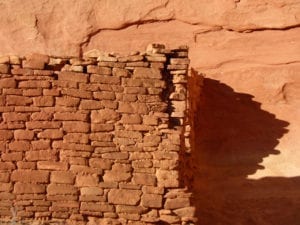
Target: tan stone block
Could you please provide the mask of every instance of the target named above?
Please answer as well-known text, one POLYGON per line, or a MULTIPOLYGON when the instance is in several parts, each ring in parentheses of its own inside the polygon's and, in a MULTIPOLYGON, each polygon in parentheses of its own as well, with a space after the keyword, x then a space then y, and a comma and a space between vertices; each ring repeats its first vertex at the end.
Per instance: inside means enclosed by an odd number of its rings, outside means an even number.
POLYGON ((63 96, 61 97, 56 97, 56 105, 58 105, 70 107, 74 107, 78 106, 80 102, 80 98, 78 98, 67 96, 63 96))
POLYGON ((52 184, 54 183, 47 185, 47 194, 50 195, 77 195, 78 193, 78 189, 72 185, 64 184, 52 184))
POLYGON ((82 133, 86 133, 90 131, 90 124, 85 122, 77 121, 67 121, 63 122, 63 130, 67 132, 82 133))
POLYGON ((0 64, 0 74, 5 74, 9 73, 10 66, 6 64, 0 64))
POLYGON ((2 172, 1 170, 0 175, 0 182, 9 182, 10 178, 10 173, 6 172, 2 172))
POLYGON ((94 203, 82 202, 80 206, 80 211, 84 211, 101 212, 114 212, 114 206, 110 205, 106 203, 94 203))
POLYGON ((37 120, 38 122, 39 120, 44 121, 51 120, 52 118, 52 113, 43 111, 39 112, 35 112, 31 114, 31 119, 35 121, 37 120))
POLYGON ((135 184, 148 185, 152 186, 156 185, 156 176, 152 174, 142 173, 134 173, 133 175, 132 182, 135 184))
POLYGON ((57 152, 54 150, 41 150, 37 151, 27 151, 25 154, 25 156, 26 160, 30 161, 34 161, 51 160, 56 160, 57 158, 57 152))
POLYGON ((28 162, 21 161, 17 162, 17 168, 20 169, 26 169, 35 170, 36 168, 36 163, 34 162, 28 162))
POLYGON ((42 89, 24 89, 23 92, 23 96, 30 96, 28 97, 37 96, 41 96, 42 94, 42 89))
POLYGON ((104 91, 100 91, 102 92, 93 92, 93 95, 94 99, 103 100, 115 100, 116 97, 114 92, 104 91))
POLYGON ((141 124, 142 120, 140 115, 123 114, 122 114, 121 122, 125 124, 141 124))
POLYGON ((51 174, 50 179, 51 183, 55 183, 68 184, 74 184, 75 178, 75 176, 73 172, 67 171, 52 171, 51 174))
POLYGON ((129 73, 128 70, 120 68, 113 68, 112 71, 113 76, 122 77, 128 77, 129 73))
POLYGON ((127 190, 111 189, 108 194, 108 202, 113 204, 128 205, 136 205, 138 204, 140 200, 141 192, 140 190, 127 190))
POLYGON ((196 208, 194 207, 184 207, 186 208, 182 208, 174 210, 173 211, 176 215, 182 218, 185 217, 193 218, 195 215, 196 208))
POLYGON ((38 162, 37 163, 37 168, 40 170, 53 170, 66 171, 68 168, 68 163, 64 162, 60 162, 46 161, 40 161, 38 162))
POLYGON ((109 84, 119 85, 121 82, 120 77, 113 76, 101 75, 96 74, 92 74, 90 78, 90 82, 92 83, 109 84))
POLYGON ((135 113, 140 114, 148 114, 149 110, 146 104, 142 103, 123 102, 122 102, 119 102, 119 104, 118 111, 122 113, 126 113, 133 114, 135 113))
POLYGON ((133 78, 150 78, 161 79, 162 77, 162 75, 160 69, 154 68, 147 68, 139 67, 135 69, 133 74, 133 78))
POLYGON ((86 83, 88 82, 88 74, 81 73, 68 71, 63 71, 58 74, 58 80, 65 81, 72 81, 86 83))
POLYGON ((15 79, 13 78, 1 78, 0 83, 0 88, 16 88, 16 86, 17 84, 15 79))
POLYGON ((90 159, 89 160, 89 166, 93 167, 94 168, 99 168, 105 170, 110 170, 112 166, 112 160, 99 158, 92 158, 90 159))
POLYGON ((45 65, 45 64, 49 63, 50 59, 49 56, 35 53, 32 54, 27 56, 26 55, 26 59, 27 60, 23 61, 23 68, 40 69, 44 69, 45 65))
POLYGON ((33 100, 33 104, 34 106, 45 107, 53 106, 54 104, 54 98, 51 96, 42 96, 38 97, 34 97, 33 100))
POLYGON ((81 98, 86 99, 92 99, 92 92, 88 91, 86 91, 78 89, 68 88, 70 89, 64 89, 62 90, 62 94, 68 96, 81 98))
POLYGON ((34 80, 30 80, 28 81, 20 81, 18 85, 19 88, 49 88, 51 87, 51 83, 48 81, 34 80))
POLYGON ((104 106, 103 106, 101 101, 93 100, 81 100, 79 107, 79 109, 88 110, 95 110, 104 108, 104 106))
POLYGON ((102 154, 102 158, 107 159, 120 160, 124 159, 128 159, 129 156, 127 152, 112 152, 110 153, 106 153, 102 154))
POLYGON ((11 153, 2 153, 1 155, 1 159, 4 161, 21 161, 23 157, 22 154, 22 152, 13 152, 11 153))
POLYGON ((64 136, 63 138, 64 142, 71 143, 76 143, 87 144, 89 141, 89 136, 88 134, 80 133, 69 133, 65 135, 64 136))
POLYGON ((91 131, 94 132, 100 132, 113 131, 114 129, 114 125, 112 124, 100 124, 92 123, 91 126, 91 131))
POLYGON ((46 188, 45 185, 41 184, 37 184, 27 183, 16 182, 14 186, 14 190, 13 193, 18 194, 36 194, 45 193, 46 188))
POLYGON ((161 208, 162 206, 162 195, 154 194, 143 194, 141 200, 142 206, 146 207, 155 208, 161 208))
POLYGON ((56 112, 54 115, 54 120, 65 121, 87 121, 88 119, 88 115, 87 113, 75 112, 56 112))
MULTIPOLYGON (((12 183, 5 183, 1 182, 0 185, 0 195, 2 191, 3 192, 10 192, 11 191, 13 186, 12 183)), ((0 198, 1 200, 1 196, 0 198)))
POLYGON ((14 133, 14 138, 17 140, 32 140, 34 137, 34 132, 29 130, 15 130, 14 133))
POLYGON ((104 182, 114 182, 129 181, 131 178, 131 173, 124 172, 120 171, 116 171, 112 170, 114 171, 106 171, 103 177, 104 182))
POLYGON ((190 202, 189 198, 182 198, 178 197, 180 198, 168 199, 166 201, 164 207, 166 209, 177 209, 181 208, 188 207, 190 206, 190 202))
MULTIPOLYGON (((112 73, 112 69, 108 67, 104 67, 92 65, 88 65, 87 68, 87 72, 93 74, 107 75, 111 75, 112 73)), ((92 80, 92 78, 90 79, 92 80)), ((94 81, 90 81, 92 82, 94 81)))
POLYGON ((36 183, 47 183, 49 180, 49 172, 45 171, 31 170, 16 170, 12 172, 11 179, 13 181, 27 182, 36 183))
POLYGON ((33 150, 45 150, 50 149, 50 140, 37 140, 35 141, 31 141, 31 145, 33 150))
POLYGON ((79 187, 86 187, 93 186, 97 186, 99 182, 99 178, 97 174, 88 174, 86 175, 77 175, 76 178, 75 185, 79 187))
POLYGON ((167 170, 157 170, 156 175, 158 183, 158 186, 163 187, 167 187, 171 188, 178 187, 179 185, 179 178, 178 171, 172 170, 171 171, 167 170))
POLYGON ((9 107, 9 105, 18 106, 23 106, 28 105, 32 103, 32 99, 28 97, 22 96, 13 95, 9 95, 7 96, 6 97, 6 103, 9 107))
POLYGON ((95 196, 99 195, 103 195, 104 192, 102 188, 96 187, 83 187, 79 189, 81 190, 80 191, 81 195, 91 195, 95 196))
POLYGON ((0 130, 0 140, 7 141, 5 140, 9 140, 13 138, 13 132, 8 130, 0 130))
POLYGON ((93 110, 91 113, 91 122, 94 123, 109 123, 114 122, 118 120, 119 120, 120 116, 121 115, 114 110, 108 109, 103 109, 101 110, 93 110))
POLYGON ((41 138, 48 139, 61 139, 64 135, 62 129, 46 129, 41 132, 37 134, 37 137, 43 139, 41 138))
POLYGON ((29 129, 51 129, 60 128, 62 124, 61 122, 53 121, 29 121, 31 122, 26 122, 26 127, 29 129))

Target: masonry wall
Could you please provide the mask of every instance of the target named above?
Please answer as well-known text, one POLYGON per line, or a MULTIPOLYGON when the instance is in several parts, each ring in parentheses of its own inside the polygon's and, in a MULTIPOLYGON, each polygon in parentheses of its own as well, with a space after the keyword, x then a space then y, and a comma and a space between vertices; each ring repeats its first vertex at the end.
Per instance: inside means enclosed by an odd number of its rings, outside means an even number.
POLYGON ((90 51, 82 58, 61 58, 35 54, 22 58, 11 56, 0 58, 0 110, 1 114, 0 137, 1 160, 0 165, 0 215, 2 221, 8 220, 21 221, 40 219, 73 224, 117 224, 191 224, 195 223, 194 209, 191 205, 191 195, 180 181, 180 156, 188 147, 187 142, 189 134, 184 120, 186 111, 186 92, 187 72, 189 61, 186 47, 169 50, 158 44, 148 46, 146 53, 134 53, 130 56, 122 57, 115 54, 103 54, 96 50, 90 51))

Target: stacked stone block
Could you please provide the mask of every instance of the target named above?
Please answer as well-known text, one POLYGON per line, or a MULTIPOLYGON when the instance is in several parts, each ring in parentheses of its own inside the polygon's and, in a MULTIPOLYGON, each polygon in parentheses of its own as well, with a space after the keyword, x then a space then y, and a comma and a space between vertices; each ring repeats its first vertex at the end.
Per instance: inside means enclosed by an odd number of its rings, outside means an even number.
POLYGON ((13 210, 18 220, 30 220, 43 219, 72 224, 176 224, 195 224, 194 209, 191 205, 191 194, 181 185, 179 176, 181 152, 186 149, 185 141, 188 137, 185 125, 187 92, 186 88, 188 63, 186 46, 171 50, 166 50, 162 44, 149 45, 146 53, 134 53, 128 56, 120 56, 113 54, 103 54, 95 50, 86 53, 83 58, 61 58, 35 54, 22 58, 14 56, 0 58, 0 111, 1 115, 0 132, 1 159, 0 164, 0 218, 11 219, 13 210))

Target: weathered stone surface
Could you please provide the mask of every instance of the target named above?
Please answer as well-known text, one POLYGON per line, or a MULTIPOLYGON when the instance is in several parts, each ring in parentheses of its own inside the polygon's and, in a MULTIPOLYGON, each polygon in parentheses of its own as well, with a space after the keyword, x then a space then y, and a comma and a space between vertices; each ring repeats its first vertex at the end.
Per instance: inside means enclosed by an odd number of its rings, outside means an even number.
POLYGON ((113 189, 109 191, 108 196, 108 202, 110 203, 124 205, 137 205, 140 200, 140 197, 142 192, 138 190, 127 190, 117 189, 113 189))

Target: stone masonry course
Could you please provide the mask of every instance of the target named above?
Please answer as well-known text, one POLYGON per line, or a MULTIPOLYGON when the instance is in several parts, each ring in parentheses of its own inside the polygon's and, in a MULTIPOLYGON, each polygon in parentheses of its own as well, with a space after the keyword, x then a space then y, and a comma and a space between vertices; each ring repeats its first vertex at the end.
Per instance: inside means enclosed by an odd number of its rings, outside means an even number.
POLYGON ((185 225, 197 223, 194 215, 195 209, 192 205, 192 197, 182 181, 180 170, 184 161, 181 156, 190 151, 189 140, 189 126, 186 118, 187 108, 188 48, 184 46, 170 50, 159 44, 150 44, 144 53, 135 52, 127 56, 103 53, 97 50, 86 52, 82 58, 55 57, 38 54, 32 54, 25 57, 9 56, 0 57, 0 147, 1 151, 0 166, 0 222, 20 222, 45 220, 49 223, 86 225, 99 224, 129 224, 133 225, 152 224, 164 224, 185 225))

